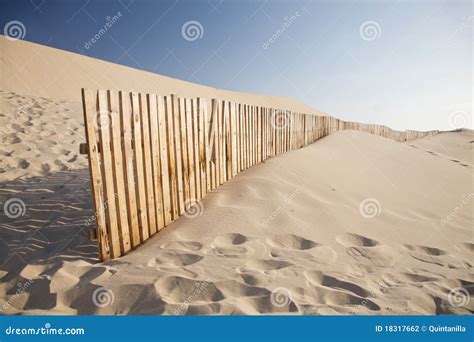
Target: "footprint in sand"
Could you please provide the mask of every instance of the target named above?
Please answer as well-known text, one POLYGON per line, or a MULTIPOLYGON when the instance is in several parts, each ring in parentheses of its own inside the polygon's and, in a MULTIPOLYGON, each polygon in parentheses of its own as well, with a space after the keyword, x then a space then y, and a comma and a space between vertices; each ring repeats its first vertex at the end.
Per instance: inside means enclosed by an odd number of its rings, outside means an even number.
POLYGON ((149 260, 147 265, 150 267, 156 267, 164 265, 183 266, 187 266, 198 262, 204 258, 196 254, 184 253, 160 253, 160 255, 156 257, 149 260))
POLYGON ((206 254, 230 258, 239 258, 247 256, 250 254, 250 250, 247 246, 241 246, 250 240, 247 236, 237 233, 229 233, 217 236, 211 244, 209 250, 206 251, 206 254))
POLYGON ((216 302, 224 299, 223 293, 218 289, 214 283, 210 282, 197 280, 179 276, 165 276, 156 281, 154 285, 157 293, 168 303, 179 303, 179 304, 187 302, 191 298, 193 299, 193 303, 205 303, 216 302))
POLYGON ((432 277, 417 273, 411 272, 393 272, 387 273, 382 274, 382 279, 386 285, 391 287, 396 286, 404 285, 408 283, 421 283, 437 281, 441 280, 441 278, 432 277))
POLYGON ((291 234, 282 234, 278 235, 274 235, 268 238, 267 239, 268 244, 274 247, 279 248, 295 250, 307 250, 316 247, 320 245, 314 241, 295 235, 291 234))
POLYGON ((375 303, 367 298, 356 296, 345 292, 337 291, 331 291, 324 296, 324 301, 326 304, 345 307, 348 306, 360 306, 365 307, 372 311, 380 311, 380 306, 375 303))
POLYGON ((240 275, 244 283, 248 285, 255 286, 266 286, 268 283, 268 277, 261 273, 260 272, 246 271, 245 273, 241 273, 240 275))
POLYGON ((465 242, 467 243, 461 243, 461 248, 465 251, 470 252, 468 253, 473 253, 474 255, 474 244, 472 243, 465 242))
POLYGON ((165 273, 169 275, 177 276, 181 276, 187 278, 195 279, 201 277, 204 273, 203 269, 201 267, 197 266, 196 267, 196 271, 191 270, 183 267, 167 266, 160 265, 157 268, 158 271, 165 273))
POLYGON ((238 233, 227 233, 229 234, 224 234, 216 237, 211 245, 219 247, 229 247, 243 244, 249 240, 250 239, 246 236, 238 233))
POLYGON ((437 248, 424 246, 420 245, 412 245, 407 244, 402 246, 404 247, 410 251, 428 255, 433 256, 440 256, 445 255, 448 253, 447 252, 437 248))
POLYGON ((227 248, 223 247, 211 247, 207 254, 223 257, 230 258, 240 258, 249 255, 249 249, 248 249, 244 247, 240 247, 236 246, 236 247, 227 248))
POLYGON ((334 277, 327 275, 320 271, 312 270, 314 271, 307 271, 303 274, 306 278, 312 285, 328 287, 334 289, 339 289, 343 290, 348 291, 356 295, 364 298, 370 296, 371 292, 354 283, 347 281, 334 277))
MULTIPOLYGON (((443 250, 438 248, 419 245, 403 245, 404 248, 408 250, 411 257, 425 263, 436 265, 442 267, 446 267, 454 269, 470 267, 469 259, 464 258, 457 255, 451 254, 443 250)), ((460 247, 469 253, 469 251, 469 243, 465 243, 460 247)))
POLYGON ((383 248, 376 248, 382 245, 379 241, 372 239, 368 237, 352 233, 345 233, 345 234, 337 236, 336 239, 342 245, 346 246, 346 254, 352 257, 360 263, 378 266, 386 265, 385 266, 391 265, 396 262, 392 249, 387 246, 383 248))
POLYGON ((352 233, 345 233, 345 234, 337 236, 336 239, 338 242, 347 247, 372 247, 376 246, 380 244, 380 242, 364 236, 352 233))
POLYGON ((261 260, 250 260, 246 263, 246 267, 247 267, 251 270, 261 270, 268 271, 277 270, 290 266, 294 265, 293 264, 289 262, 277 260, 267 260, 263 259, 261 260))
POLYGON ((193 241, 172 241, 162 244, 160 248, 167 249, 175 249, 189 251, 197 251, 201 250, 203 246, 201 243, 193 241))

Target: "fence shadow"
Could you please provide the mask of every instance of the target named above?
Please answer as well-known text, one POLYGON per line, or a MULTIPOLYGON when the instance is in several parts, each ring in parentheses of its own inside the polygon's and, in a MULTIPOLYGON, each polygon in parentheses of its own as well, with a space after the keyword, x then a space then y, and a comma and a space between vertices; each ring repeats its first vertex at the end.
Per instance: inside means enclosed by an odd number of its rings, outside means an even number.
POLYGON ((19 275, 27 265, 42 265, 65 261, 80 260, 92 262, 98 261, 98 255, 97 242, 90 239, 90 230, 95 226, 87 223, 93 214, 89 170, 85 168, 81 169, 54 173, 46 176, 4 182, 0 183, 0 273, 1 281, 8 281, 19 275))

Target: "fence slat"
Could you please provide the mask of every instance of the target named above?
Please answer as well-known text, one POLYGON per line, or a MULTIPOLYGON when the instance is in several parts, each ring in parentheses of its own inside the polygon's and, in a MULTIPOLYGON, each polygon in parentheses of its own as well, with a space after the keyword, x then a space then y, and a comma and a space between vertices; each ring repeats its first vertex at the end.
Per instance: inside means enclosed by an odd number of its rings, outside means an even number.
POLYGON ((237 161, 238 155, 237 134, 237 127, 236 122, 237 124, 236 111, 236 103, 231 103, 231 110, 230 114, 231 122, 231 130, 232 140, 231 144, 232 148, 232 163, 231 161, 232 168, 231 166, 232 172, 232 177, 236 177, 238 170, 238 165, 237 161))
POLYGON ((203 107, 205 111, 205 139, 204 137, 205 145, 205 152, 206 156, 205 160, 206 164, 205 166, 206 172, 206 193, 209 193, 211 190, 211 170, 210 168, 211 152, 209 148, 210 144, 209 140, 211 132, 211 117, 212 109, 209 107, 213 105, 207 101, 203 101, 203 107))
POLYGON ((217 103, 215 115, 215 122, 216 126, 215 137, 215 162, 216 176, 216 180, 215 187, 218 187, 220 185, 221 173, 221 145, 220 147, 221 141, 221 120, 220 116, 221 110, 221 103, 220 101, 216 101, 217 103))
POLYGON ((212 98, 211 105, 211 119, 210 117, 211 126, 209 140, 209 147, 208 149, 210 153, 210 158, 211 180, 211 190, 214 190, 217 186, 218 173, 217 172, 217 156, 218 152, 217 147, 217 136, 218 138, 217 125, 218 101, 212 98))
POLYGON ((176 156, 174 132, 174 128, 173 107, 171 97, 166 95, 165 100, 166 112, 167 134, 168 157, 168 161, 170 180, 170 194, 171 198, 172 220, 178 219, 179 208, 178 201, 177 169, 176 171, 176 156))
POLYGON ((179 106, 179 115, 180 135, 181 153, 182 165, 182 169, 184 196, 184 210, 186 210, 190 207, 191 203, 190 190, 189 165, 188 157, 189 155, 187 140, 186 127, 185 98, 178 98, 179 106))
POLYGON ((187 146, 187 150, 188 154, 187 156, 188 160, 189 180, 189 192, 190 204, 193 204, 197 200, 196 193, 196 188, 195 167, 194 154, 195 156, 194 144, 193 119, 191 99, 185 99, 185 114, 186 124, 187 146))
POLYGON ((120 92, 119 95, 121 115, 121 124, 123 139, 123 154, 125 162, 127 207, 130 229, 131 241, 133 249, 140 244, 140 234, 138 213, 136 191, 134 163, 134 153, 132 145, 133 143, 132 129, 133 125, 132 119, 130 97, 129 93, 120 92))
POLYGON ((200 180, 200 185, 201 193, 200 198, 204 198, 207 192, 207 184, 206 186, 207 179, 206 152, 206 143, 207 139, 206 136, 207 108, 207 104, 203 99, 197 98, 197 104, 199 120, 199 158, 200 180))
POLYGON ((198 98, 192 100, 192 111, 193 131, 194 139, 193 143, 194 145, 194 159, 195 171, 196 193, 196 199, 201 199, 201 186, 202 186, 201 182, 200 161, 200 150, 199 127, 199 113, 198 98))
POLYGON ((239 148, 240 150, 239 155, 239 159, 240 163, 239 172, 242 172, 245 168, 245 150, 244 146, 245 142, 244 138, 245 134, 244 119, 244 105, 240 104, 239 105, 238 109, 239 109, 238 115, 239 123, 239 148))
POLYGON ((130 235, 127 207, 125 183, 124 170, 124 163, 122 155, 122 137, 120 115, 116 94, 110 90, 107 92, 110 109, 110 121, 112 132, 111 136, 113 153, 113 172, 115 179, 115 185, 117 205, 119 231, 122 253, 125 253, 131 250, 130 235))
POLYGON ((107 260, 114 257, 112 253, 107 230, 105 214, 105 203, 103 189, 103 181, 101 173, 101 158, 98 149, 98 144, 97 131, 94 123, 97 118, 96 93, 82 88, 83 113, 86 130, 86 139, 89 153, 88 153, 91 182, 94 201, 95 217, 97 233, 97 237, 99 246, 99 255, 101 260, 107 260))
POLYGON ((184 213, 184 197, 183 176, 183 172, 181 152, 180 124, 179 121, 180 114, 179 113, 179 107, 178 98, 175 94, 171 95, 172 107, 172 114, 174 130, 174 144, 176 156, 175 161, 176 174, 178 194, 178 216, 184 213))
POLYGON ((231 103, 227 101, 225 103, 224 119, 225 127, 225 138, 226 164, 226 174, 225 181, 226 181, 232 178, 232 143, 231 120, 231 116, 230 112, 231 108, 231 103))
POLYGON ((245 136, 246 146, 246 169, 248 169, 251 165, 251 145, 250 116, 250 106, 246 104, 245 109, 246 130, 245 136))
POLYGON ((146 197, 144 161, 144 157, 142 149, 142 136, 139 99, 137 93, 131 93, 132 112, 133 124, 132 130, 133 130, 135 159, 134 158, 136 173, 136 191, 138 202, 138 207, 140 227, 140 234, 142 242, 149 238, 149 234, 148 217, 146 197))
POLYGON ((154 191, 154 185, 152 165, 152 160, 151 145, 148 107, 145 94, 139 94, 141 121, 142 135, 143 149, 143 153, 145 176, 145 181, 146 199, 148 214, 149 230, 148 234, 153 235, 157 230, 157 222, 156 207, 154 191))
POLYGON ((104 90, 99 90, 98 97, 98 106, 99 110, 96 119, 96 123, 98 127, 100 138, 100 145, 102 165, 102 171, 105 187, 105 208, 108 225, 107 226, 112 248, 112 257, 116 257, 121 255, 121 251, 119 231, 118 214, 116 208, 116 204, 113 168, 110 133, 110 122, 111 122, 109 105, 108 104, 107 92, 104 90))
POLYGON ((169 164, 168 143, 167 132, 166 105, 165 100, 163 96, 158 96, 157 99, 159 140, 160 148, 161 172, 161 183, 163 194, 163 209, 165 226, 172 222, 173 218, 171 189, 170 191, 171 181, 169 171, 169 164))
POLYGON ((151 146, 152 162, 153 183, 155 202, 155 210, 157 218, 157 229, 160 230, 165 226, 164 214, 163 195, 161 173, 161 164, 159 140, 158 113, 157 115, 157 96, 153 94, 147 94, 147 100, 149 117, 151 146))

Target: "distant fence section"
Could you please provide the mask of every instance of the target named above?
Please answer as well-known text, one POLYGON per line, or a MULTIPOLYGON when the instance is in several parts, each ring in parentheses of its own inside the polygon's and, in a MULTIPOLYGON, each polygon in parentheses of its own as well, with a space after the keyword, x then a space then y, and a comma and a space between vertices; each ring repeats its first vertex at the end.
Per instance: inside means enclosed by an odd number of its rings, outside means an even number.
POLYGON ((431 135, 438 132, 395 131, 384 126, 347 122, 328 116, 317 116, 214 99, 191 98, 106 90, 83 90, 82 95, 89 163, 94 203, 94 209, 100 257, 103 261, 121 256, 143 243, 153 235, 185 213, 190 212, 205 195, 246 169, 276 155, 303 147, 333 132, 348 129, 368 132, 398 141, 404 141, 431 135))

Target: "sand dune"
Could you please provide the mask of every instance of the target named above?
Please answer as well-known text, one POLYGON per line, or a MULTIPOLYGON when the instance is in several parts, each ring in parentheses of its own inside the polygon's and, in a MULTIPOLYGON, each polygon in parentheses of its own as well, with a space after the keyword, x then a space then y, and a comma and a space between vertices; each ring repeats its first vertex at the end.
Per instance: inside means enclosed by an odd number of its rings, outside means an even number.
POLYGON ((462 130, 455 135, 448 135, 442 134, 432 138, 433 139, 419 139, 408 144, 433 155, 448 159, 455 163, 457 163, 463 167, 474 167, 474 137, 471 130, 462 130))
POLYGON ((344 131, 328 136, 305 148, 273 158, 242 173, 206 197, 200 214, 193 218, 182 217, 133 252, 116 260, 99 263, 96 242, 90 239, 92 207, 86 156, 78 154, 78 144, 84 141, 79 87, 121 89, 220 98, 310 113, 319 113, 291 99, 229 92, 192 84, 21 41, 11 42, 0 36, 2 85, 0 93, 0 124, 2 128, 0 154, 0 312, 10 314, 387 314, 471 314, 474 310, 474 302, 467 297, 474 292, 472 223, 474 218, 472 171, 474 135, 472 131, 450 132, 402 144, 360 132, 344 131), (4 215, 4 202, 19 197, 25 205, 14 219, 4 215))
POLYGON ((33 43, 21 40, 11 41, 0 34, 0 68, 2 76, 2 89, 32 96, 39 96, 76 102, 80 102, 80 88, 120 90, 143 92, 165 95, 170 94, 176 94, 183 97, 196 97, 213 98, 294 111, 310 114, 326 115, 325 114, 305 104, 288 97, 262 95, 229 91, 183 81, 136 69, 33 43))
POLYGON ((11 180, 22 177, 41 176, 46 176, 54 172, 87 167, 87 159, 79 155, 79 144, 85 141, 83 119, 81 113, 82 109, 79 103, 63 100, 53 100, 48 98, 27 96, 17 93, 0 90, 0 117, 1 137, 0 156, 1 160, 0 169, 0 181, 11 180))
MULTIPOLYGON (((450 304, 447 296, 454 289, 463 287, 472 293, 474 289, 473 265, 474 243, 472 239, 473 201, 468 202, 447 225, 440 222, 472 191, 472 170, 440 156, 436 156, 410 146, 360 132, 344 131, 327 137, 308 147, 279 156, 240 174, 204 199, 202 215, 192 218, 182 217, 141 247, 124 257, 104 263, 96 263, 97 247, 88 237, 87 216, 92 214, 87 169, 55 173, 31 179, 3 182, 0 191, 2 199, 21 193, 27 205, 25 217, 4 223, 1 234, 2 282, 0 286, 0 303, 6 313, 45 314, 360 314, 470 314, 474 309, 472 300, 457 307, 450 304), (362 210, 360 206, 369 197, 378 203, 375 216, 362 210)), ((459 138, 459 133, 444 133, 446 140, 459 138)))

